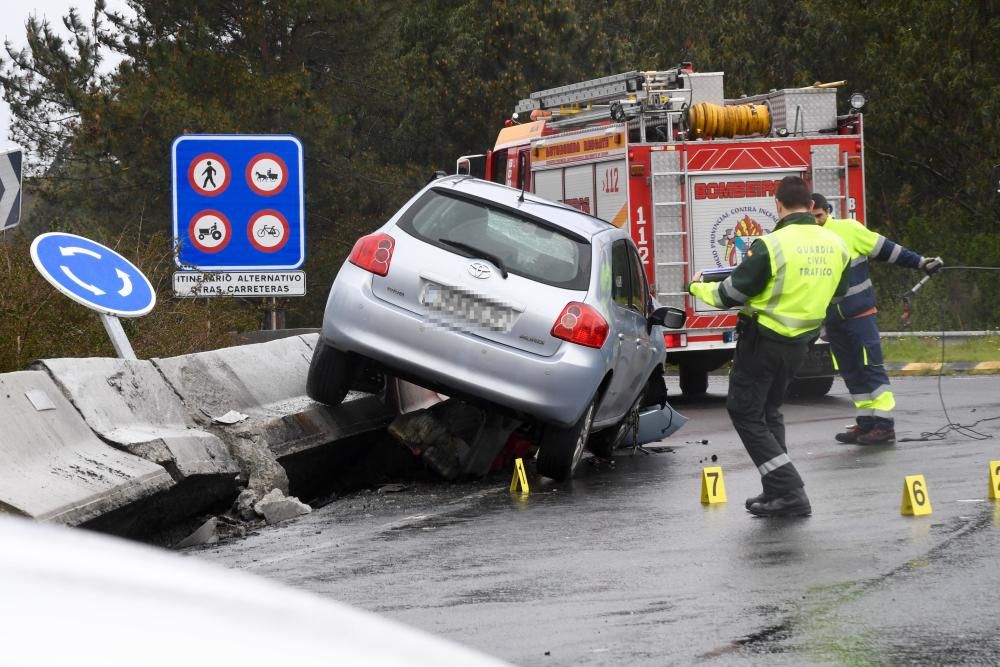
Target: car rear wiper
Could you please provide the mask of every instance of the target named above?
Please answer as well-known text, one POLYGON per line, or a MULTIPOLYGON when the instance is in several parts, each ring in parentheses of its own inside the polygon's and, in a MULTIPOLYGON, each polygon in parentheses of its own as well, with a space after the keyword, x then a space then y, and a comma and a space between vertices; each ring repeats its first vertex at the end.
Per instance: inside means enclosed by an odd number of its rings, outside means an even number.
POLYGON ((496 255, 480 249, 468 244, 444 238, 438 238, 439 242, 465 251, 476 256, 490 261, 500 270, 501 276, 506 280, 508 276, 508 272, 506 267, 502 260, 496 255))

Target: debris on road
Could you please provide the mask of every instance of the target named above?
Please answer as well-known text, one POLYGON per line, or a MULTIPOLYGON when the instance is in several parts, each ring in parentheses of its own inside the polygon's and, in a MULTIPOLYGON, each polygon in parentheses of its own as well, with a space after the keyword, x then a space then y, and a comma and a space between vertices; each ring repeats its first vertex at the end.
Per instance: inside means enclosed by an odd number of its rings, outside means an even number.
POLYGON ((399 416, 388 426, 388 432, 417 456, 422 458, 425 464, 444 478, 451 480, 463 475, 480 477, 488 473, 513 432, 520 425, 519 421, 455 399, 449 399, 425 409, 419 409, 399 416))
MULTIPOLYGON (((222 415, 211 418, 213 423, 227 425, 232 425, 243 421, 249 418, 249 416, 235 410, 230 410, 222 415)), ((210 416, 206 411, 206 415, 210 416)))
POLYGON ((206 521, 197 529, 187 537, 174 546, 177 550, 189 547, 210 544, 215 544, 219 542, 218 528, 219 520, 217 517, 211 517, 206 521))
POLYGON ((377 493, 381 494, 396 493, 405 491, 409 488, 406 484, 400 483, 390 483, 392 484, 387 484, 378 488, 377 493))
POLYGON ((254 505, 254 509, 259 515, 263 516, 269 525, 312 512, 311 507, 301 502, 298 498, 287 496, 279 489, 273 489, 258 502, 254 505))
POLYGON ((253 506, 258 502, 259 498, 258 494, 253 489, 244 489, 238 496, 234 506, 234 512, 241 520, 248 521, 255 520, 257 516, 253 506))

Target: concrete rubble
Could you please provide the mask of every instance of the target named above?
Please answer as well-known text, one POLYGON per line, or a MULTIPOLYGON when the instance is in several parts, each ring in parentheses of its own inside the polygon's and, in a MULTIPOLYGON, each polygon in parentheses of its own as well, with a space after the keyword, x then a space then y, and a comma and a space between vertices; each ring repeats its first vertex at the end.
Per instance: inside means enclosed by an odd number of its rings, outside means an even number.
POLYGON ((152 361, 99 358, 41 360, 29 371, 0 374, 0 509, 46 521, 87 526, 114 534, 137 535, 207 512, 218 513, 229 507, 241 520, 256 520, 258 505, 270 523, 310 511, 308 506, 286 496, 294 480, 308 493, 323 482, 317 480, 317 470, 329 470, 363 451, 367 442, 353 437, 382 430, 391 418, 391 410, 375 395, 353 393, 342 406, 330 407, 314 403, 305 394, 305 382, 315 334, 152 361))
POLYGON ((287 497, 278 489, 273 489, 254 505, 254 511, 265 518, 268 525, 273 524, 302 515, 310 513, 312 510, 310 506, 303 503, 294 497, 287 497))
POLYGON ((175 545, 175 548, 180 549, 196 546, 218 543, 220 538, 218 533, 219 519, 216 517, 212 517, 206 521, 195 531, 182 541, 175 545))

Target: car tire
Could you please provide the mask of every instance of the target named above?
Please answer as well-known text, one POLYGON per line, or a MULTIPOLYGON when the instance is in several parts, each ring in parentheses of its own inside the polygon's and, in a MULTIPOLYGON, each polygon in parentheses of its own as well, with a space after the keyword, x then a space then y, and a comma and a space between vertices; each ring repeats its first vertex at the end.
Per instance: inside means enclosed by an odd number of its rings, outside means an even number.
POLYGON ((341 404, 351 388, 362 361, 357 355, 339 350, 318 342, 313 354, 308 373, 306 391, 308 396, 315 401, 334 406, 341 404))
POLYGON ((562 428, 550 425, 546 427, 539 449, 537 463, 537 470, 539 474, 557 481, 563 481, 571 477, 580 461, 589 437, 597 400, 595 397, 589 404, 577 422, 570 427, 562 428))
POLYGON ((641 394, 620 422, 616 425, 591 434, 588 440, 587 447, 594 455, 603 458, 611 458, 615 450, 626 438, 630 427, 630 416, 634 411, 638 410, 644 394, 641 394))
POLYGON ((701 369, 696 366, 692 366, 681 364, 679 367, 679 382, 681 391, 683 395, 691 397, 697 397, 702 396, 707 392, 708 384, 708 372, 701 369))

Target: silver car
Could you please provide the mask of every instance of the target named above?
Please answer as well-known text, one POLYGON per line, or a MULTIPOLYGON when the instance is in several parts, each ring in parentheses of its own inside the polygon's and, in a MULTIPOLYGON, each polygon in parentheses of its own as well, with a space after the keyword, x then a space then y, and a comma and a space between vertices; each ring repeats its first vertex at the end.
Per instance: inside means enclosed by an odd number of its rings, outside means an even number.
POLYGON ((310 367, 307 388, 313 400, 338 405, 351 388, 372 389, 370 378, 380 370, 451 395, 501 408, 540 425, 537 471, 558 481, 572 475, 585 447, 606 457, 621 440, 641 404, 644 392, 665 396, 662 377, 665 348, 661 326, 682 327, 685 313, 675 308, 654 308, 638 252, 627 232, 580 211, 504 186, 463 175, 433 180, 376 232, 359 239, 333 283, 326 307, 321 335, 310 367))

